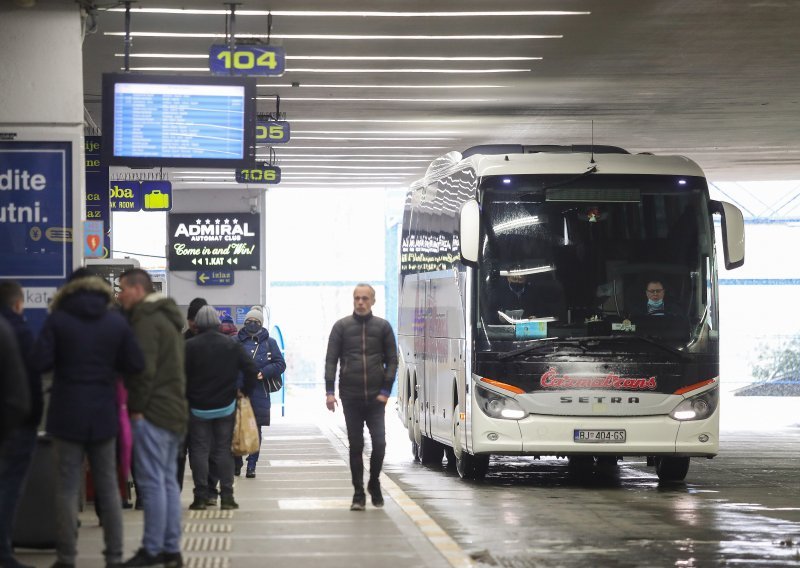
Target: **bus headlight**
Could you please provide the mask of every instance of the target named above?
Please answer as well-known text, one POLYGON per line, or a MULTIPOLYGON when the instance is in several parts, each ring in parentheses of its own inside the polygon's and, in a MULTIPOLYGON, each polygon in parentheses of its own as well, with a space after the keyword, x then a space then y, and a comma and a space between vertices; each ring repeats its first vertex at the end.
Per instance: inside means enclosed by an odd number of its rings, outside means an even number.
POLYGON ((507 397, 476 385, 476 398, 479 406, 484 413, 490 417, 503 419, 518 420, 526 417, 528 413, 512 398, 507 397))
POLYGON ((719 388, 714 388, 703 393, 686 399, 679 403, 672 411, 670 415, 673 419, 681 421, 700 420, 705 419, 712 415, 717 408, 719 397, 719 388))

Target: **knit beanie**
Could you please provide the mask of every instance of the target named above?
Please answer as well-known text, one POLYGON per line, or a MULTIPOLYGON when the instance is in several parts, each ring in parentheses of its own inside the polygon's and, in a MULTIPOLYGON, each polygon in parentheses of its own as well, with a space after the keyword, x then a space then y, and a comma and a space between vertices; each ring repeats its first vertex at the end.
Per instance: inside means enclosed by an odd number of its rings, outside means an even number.
POLYGON ((199 331, 203 331, 209 329, 215 329, 219 327, 220 321, 217 311, 213 306, 205 305, 199 309, 195 317, 195 324, 199 331))
POLYGON ((253 306, 250 310, 246 315, 245 320, 246 321, 251 319, 256 320, 263 326, 264 322, 264 317, 262 308, 259 306, 253 306))

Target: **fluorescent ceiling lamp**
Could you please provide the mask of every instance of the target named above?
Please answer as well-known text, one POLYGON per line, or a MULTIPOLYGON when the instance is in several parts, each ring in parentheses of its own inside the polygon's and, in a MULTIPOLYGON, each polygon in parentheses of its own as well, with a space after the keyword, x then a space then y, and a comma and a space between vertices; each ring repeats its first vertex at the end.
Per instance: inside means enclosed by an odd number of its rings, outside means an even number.
POLYGON ((303 165, 301 166, 297 166, 298 169, 335 169, 339 170, 344 169, 350 169, 355 171, 360 170, 419 170, 419 166, 345 166, 323 165, 303 165))
MULTIPOLYGON (((439 102, 443 103, 456 102, 492 102, 498 99, 474 98, 384 98, 376 97, 372 98, 362 97, 290 97, 281 97, 281 101, 310 102, 318 102, 322 101, 329 102, 407 102, 411 103, 420 102, 439 102)), ((264 100, 272 99, 270 97, 256 97, 257 99, 264 100)))
POLYGON ((281 88, 286 87, 301 88, 339 88, 378 89, 382 88, 391 89, 423 89, 427 90, 432 89, 488 89, 505 88, 505 85, 480 84, 479 83, 465 84, 446 84, 426 85, 422 84, 412 85, 386 84, 323 84, 300 83, 298 87, 293 87, 292 85, 274 84, 258 84, 257 87, 266 88, 281 88))
POLYGON ((333 136, 296 136, 292 133, 292 140, 363 140, 392 141, 413 141, 417 140, 421 141, 446 140, 453 140, 458 139, 453 137, 380 137, 365 137, 333 136))
MULTIPOLYGON (((285 60, 310 60, 339 61, 468 61, 472 62, 479 61, 523 61, 542 60, 542 57, 506 56, 463 56, 445 57, 423 56, 348 56, 340 55, 336 56, 330 55, 286 55, 285 60)), ((186 53, 136 53, 128 56, 132 58, 154 58, 177 59, 208 59, 209 55, 205 53, 190 54, 186 53)), ((120 58, 125 57, 125 53, 115 53, 114 56, 120 58)))
POLYGON ((533 69, 527 68, 501 68, 479 69, 448 69, 426 68, 331 68, 327 67, 323 68, 295 68, 287 66, 286 71, 291 72, 314 73, 348 73, 352 74, 363 73, 411 73, 420 74, 431 73, 454 74, 481 74, 504 73, 514 73, 529 72, 533 69))
POLYGON ((371 145, 367 146, 296 146, 292 145, 291 150, 325 150, 330 151, 335 150, 339 151, 344 150, 351 150, 355 149, 362 150, 366 149, 393 150, 440 150, 450 148, 447 146, 421 146, 417 145, 409 146, 390 146, 386 145, 380 146, 371 145))
MULTIPOLYGON (((331 73, 335 74, 346 73, 352 74, 365 73, 412 73, 419 74, 430 73, 453 74, 481 74, 530 72, 531 69, 500 68, 490 69, 446 69, 424 68, 383 68, 379 69, 357 68, 295 68, 287 67, 285 72, 322 73, 331 73)), ((130 67, 130 71, 145 71, 150 72, 154 71, 175 72, 208 72, 208 67, 140 66, 130 67)))
POLYGON ((450 135, 457 134, 456 132, 448 131, 432 131, 420 132, 418 131, 406 132, 395 130, 322 130, 298 130, 292 129, 291 133, 292 135, 321 134, 361 134, 365 135, 382 134, 392 134, 399 135, 404 134, 437 135, 450 135))
POLYGON ((388 159, 384 158, 380 159, 360 158, 283 158, 279 161, 282 163, 309 162, 357 162, 361 163, 366 162, 391 163, 407 163, 416 162, 429 163, 431 159, 388 159))
MULTIPOLYGON (((510 17, 533 16, 554 16, 591 15, 589 11, 538 10, 478 11, 345 11, 323 10, 252 10, 240 9, 235 11, 237 16, 263 16, 312 17, 394 17, 413 18, 434 17, 487 17, 506 16, 510 17)), ((163 14, 202 15, 222 15, 229 14, 231 10, 223 9, 148 8, 138 7, 131 7, 131 12, 163 14)), ((118 7, 107 9, 112 12, 124 12, 126 8, 118 7)))
MULTIPOLYGON (((447 41, 458 40, 487 40, 496 41, 542 39, 562 39, 564 35, 525 34, 503 35, 476 34, 470 35, 405 35, 331 34, 270 34, 270 39, 307 39, 330 40, 441 40, 447 41)), ((130 32, 131 37, 193 38, 226 40, 226 35, 222 33, 189 33, 167 32, 145 32, 130 32)), ((237 40, 254 39, 267 39, 267 34, 236 34, 237 40)), ((125 31, 103 33, 108 36, 126 36, 125 31)))
POLYGON ((412 118, 404 119, 371 119, 357 118, 353 119, 327 118, 299 118, 291 120, 292 123, 313 123, 317 122, 326 123, 400 123, 404 124, 408 123, 429 124, 444 124, 471 123, 474 119, 416 119, 412 118))
MULTIPOLYGON (((402 154, 398 153, 388 154, 332 154, 324 153, 323 155, 327 158, 401 158, 405 159, 414 158, 421 158, 427 161, 431 161, 431 156, 427 154, 402 154)), ((292 158, 308 158, 308 154, 299 154, 278 152, 278 158, 281 160, 292 158)), ((315 155, 320 155, 320 153, 316 151, 315 155)))

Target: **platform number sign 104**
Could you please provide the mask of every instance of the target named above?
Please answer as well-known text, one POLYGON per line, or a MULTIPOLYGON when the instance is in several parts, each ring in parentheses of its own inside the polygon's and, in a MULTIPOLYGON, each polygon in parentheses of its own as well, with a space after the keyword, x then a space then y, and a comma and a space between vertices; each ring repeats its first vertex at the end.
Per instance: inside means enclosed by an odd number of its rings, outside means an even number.
POLYGON ((224 75, 271 76, 281 76, 285 71, 285 49, 281 47, 262 45, 248 45, 244 44, 236 45, 232 51, 226 44, 211 45, 209 56, 209 68, 212 73, 224 75))

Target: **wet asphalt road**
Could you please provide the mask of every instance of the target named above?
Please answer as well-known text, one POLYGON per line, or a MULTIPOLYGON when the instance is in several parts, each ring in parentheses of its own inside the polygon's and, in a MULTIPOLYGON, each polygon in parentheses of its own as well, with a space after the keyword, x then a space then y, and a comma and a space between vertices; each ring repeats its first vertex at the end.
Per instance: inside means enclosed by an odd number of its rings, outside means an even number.
POLYGON ((641 458, 628 458, 614 469, 590 469, 577 475, 569 473, 566 460, 502 457, 493 459, 488 476, 483 482, 464 482, 444 464, 440 469, 414 464, 404 428, 393 420, 386 420, 390 431, 385 470, 479 565, 510 567, 611 567, 800 566, 800 427, 768 431, 723 432, 721 453, 713 460, 693 459, 685 484, 660 485, 653 469, 641 458))

